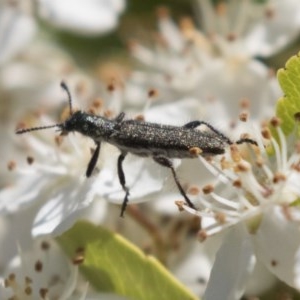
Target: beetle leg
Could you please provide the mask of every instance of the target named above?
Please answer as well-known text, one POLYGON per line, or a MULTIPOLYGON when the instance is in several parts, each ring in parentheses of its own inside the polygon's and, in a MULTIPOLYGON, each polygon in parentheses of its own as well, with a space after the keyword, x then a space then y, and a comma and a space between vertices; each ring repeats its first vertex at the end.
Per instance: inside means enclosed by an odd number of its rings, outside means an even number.
POLYGON ((153 156, 154 161, 161 165, 162 166, 169 168, 171 171, 175 182, 180 192, 180 193, 184 198, 187 204, 192 208, 196 209, 194 205, 187 195, 179 181, 172 162, 169 158, 159 155, 155 156, 153 156))
POLYGON ((86 177, 90 177, 95 167, 99 156, 100 150, 100 144, 101 146, 100 142, 96 142, 96 148, 88 164, 88 166, 86 172, 86 177))
POLYGON ((206 122, 202 121, 191 121, 183 126, 184 128, 193 129, 194 129, 201 125, 205 125, 207 127, 213 132, 217 135, 229 145, 233 144, 231 140, 226 136, 218 130, 213 127, 213 126, 206 122))
POLYGON ((128 153, 121 153, 118 158, 117 168, 118 170, 118 175, 120 183, 122 187, 125 192, 125 196, 122 204, 120 216, 123 217, 128 203, 129 190, 127 186, 126 185, 125 175, 124 173, 122 164, 127 154, 128 153))

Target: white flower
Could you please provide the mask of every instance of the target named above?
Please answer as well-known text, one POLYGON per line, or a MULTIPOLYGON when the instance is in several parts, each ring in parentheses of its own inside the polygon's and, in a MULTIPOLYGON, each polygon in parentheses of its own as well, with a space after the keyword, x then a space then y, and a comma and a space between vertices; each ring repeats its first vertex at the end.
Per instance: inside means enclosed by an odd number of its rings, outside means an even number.
MULTIPOLYGON (((30 164, 22 166, 21 162, 17 164, 16 168, 13 172, 12 185, 2 190, 0 194, 1 209, 1 213, 15 213, 19 210, 40 203, 41 208, 36 216, 32 232, 34 236, 49 233, 58 234, 72 226, 78 217, 85 213, 85 209, 89 206, 96 195, 94 187, 96 183, 95 177, 87 180, 84 176, 86 165, 85 156, 87 159, 89 152, 89 148, 84 146, 88 145, 86 139, 81 139, 82 147, 78 147, 79 138, 76 142, 77 149, 74 150, 70 143, 64 143, 60 146, 48 140, 41 141, 36 137, 32 135, 28 135, 23 138, 24 145, 30 146, 34 151, 33 156, 28 156, 27 160, 30 164)), ((99 209, 99 219, 100 221, 105 213, 105 206, 103 201, 102 210, 99 209)), ((43 132, 43 137, 54 138, 50 132, 43 132)))
POLYGON ((124 300, 127 298, 110 293, 97 293, 90 289, 88 283, 83 281, 79 276, 78 271, 78 265, 84 261, 84 255, 79 252, 74 254, 73 263, 65 256, 53 240, 36 240, 33 244, 32 248, 25 253, 19 248, 19 255, 12 259, 7 265, 0 286, 0 293, 1 299, 23 299, 21 300, 42 299, 73 300, 91 300, 95 299, 114 300, 124 300))
MULTIPOLYGON (((71 264, 54 242, 49 240, 41 240, 34 243, 33 249, 25 253, 20 249, 19 252, 19 256, 16 256, 7 266, 2 284, 0 287, 1 298, 15 297, 19 299, 70 299, 69 297, 73 294, 77 286, 78 266, 71 264)), ((83 295, 87 292, 82 290, 81 294, 83 295)), ((83 299, 85 298, 80 298, 78 293, 78 299, 83 299)), ((87 290, 87 285, 84 289, 87 290)))
POLYGON ((21 3, 15 3, 8 1, 1 1, 0 6, 0 65, 2 65, 7 61, 16 55, 21 53, 32 40, 35 35, 36 31, 36 23, 34 19, 31 15, 29 7, 29 2, 25 0, 21 3))
MULTIPOLYGON (((237 63, 226 70, 226 62, 219 60, 212 65, 212 70, 207 70, 205 78, 201 87, 204 92, 207 92, 207 96, 197 103, 197 100, 189 119, 180 124, 183 125, 189 121, 194 120, 204 120, 225 135, 233 142, 240 139, 240 136, 249 130, 249 124, 243 121, 243 118, 257 124, 267 119, 272 113, 274 99, 280 95, 279 90, 274 78, 269 75, 267 69, 260 63, 253 61, 249 64, 237 63), (218 78, 218 71, 227 75, 218 78), (235 83, 239 81, 238 85, 235 83)), ((205 170, 199 161, 187 159, 182 159, 177 169, 177 173, 181 182, 192 201, 198 196, 199 186, 204 186, 213 180, 214 175, 205 170)), ((174 185, 172 177, 168 177, 161 191, 155 195, 155 207, 162 212, 175 213, 179 211, 171 204, 180 198, 178 192, 174 185)), ((179 120, 182 109, 178 104, 182 101, 178 101, 169 105, 174 113, 177 109, 178 115, 169 119, 165 116, 166 123, 170 123, 172 118, 174 120, 179 120)), ((197 129, 202 130, 209 130, 206 126, 202 125, 197 129)), ((157 111, 153 111, 158 115, 160 107, 157 105, 157 111)), ((224 146, 225 151, 229 148, 229 144, 224 146)))
POLYGON ((187 252, 183 260, 173 271, 174 275, 192 291, 196 295, 202 297, 207 283, 209 278, 211 267, 211 262, 208 258, 207 252, 205 253, 203 245, 198 243, 193 247, 192 251, 187 252))
MULTIPOLYGON (((258 134, 254 135, 259 147, 245 154, 234 145, 230 146, 230 154, 209 162, 203 158, 198 157, 217 179, 215 184, 204 186, 202 193, 198 194, 198 211, 183 205, 184 210, 201 217, 201 229, 199 236, 202 240, 233 226, 220 249, 213 268, 212 273, 204 299, 239 299, 245 288, 246 280, 254 266, 253 261, 254 255, 272 272, 279 278, 294 287, 299 288, 299 260, 297 254, 300 248, 299 228, 300 222, 299 207, 291 205, 300 197, 299 182, 300 178, 299 165, 300 157, 298 144, 285 138, 280 128, 276 126, 281 148, 275 139, 271 137, 267 129, 263 129, 264 138, 269 139, 275 153, 273 157, 269 155, 264 147, 262 137, 258 134), (220 276, 222 276, 224 284, 216 286, 220 276)), ((278 121, 274 119, 274 125, 278 121)))
POLYGON ((217 300, 232 300, 239 299, 243 296, 245 287, 247 280, 255 265, 255 257, 254 257, 251 243, 248 238, 244 236, 241 232, 243 232, 243 228, 234 228, 224 239, 224 241, 219 250, 216 256, 209 281, 203 299, 208 300, 212 299, 217 300))
MULTIPOLYGON (((104 143, 101 147, 100 157, 94 175, 90 178, 85 177, 87 165, 91 157, 90 149, 95 147, 92 140, 79 134, 70 134, 68 138, 55 137, 52 130, 44 130, 33 133, 27 133, 21 136, 9 137, 18 142, 21 154, 9 163, 10 175, 6 180, 6 185, 0 193, 0 210, 2 214, 11 214, 32 205, 36 205, 40 207, 35 218, 32 231, 33 236, 48 234, 57 235, 69 228, 79 218, 84 217, 92 202, 99 198, 122 204, 125 194, 119 182, 117 164, 119 153, 118 149, 104 143), (27 164, 22 162, 27 157, 27 164)), ((150 158, 140 158, 129 154, 125 159, 123 167, 125 173, 126 183, 130 190, 129 203, 148 201, 154 193, 158 193, 164 185, 164 178, 171 173, 167 169, 160 167, 150 158)), ((185 119, 193 115, 196 116, 198 106, 197 101, 191 99, 179 102, 174 106, 167 105, 147 110, 146 118, 152 121, 163 119, 168 123, 183 124, 185 119)), ((116 112, 119 102, 118 90, 111 91, 110 107, 116 112)), ((105 201, 101 200, 102 205, 97 208, 98 215, 96 219, 101 223, 106 213, 105 201)), ((45 117, 34 123, 41 125, 52 124, 56 122, 45 117)))
POLYGON ((40 17, 55 27, 84 35, 93 36, 102 34, 113 29, 117 26, 119 16, 123 11, 125 7, 125 0, 115 0, 111 1, 103 0, 74 1, 70 0, 38 0, 38 9, 40 17))
POLYGON ((244 0, 238 2, 234 1, 222 2, 213 7, 212 1, 207 0, 195 0, 195 4, 200 8, 197 12, 201 15, 201 20, 204 31, 208 36, 212 36, 212 39, 223 53, 228 56, 238 55, 259 56, 269 56, 276 53, 291 42, 299 35, 300 19, 300 6, 298 0, 289 0, 283 2, 279 0, 270 0, 261 2, 244 0))
MULTIPOLYGON (((1 94, 0 105, 0 117, 5 126, 1 126, 0 131, 1 134, 8 135, 15 131, 16 126, 24 116, 30 112, 52 112, 57 111, 57 115, 61 112, 61 108, 65 101, 65 96, 60 87, 60 83, 62 79, 68 82, 71 89, 76 91, 73 96, 74 106, 79 107, 78 101, 79 97, 83 103, 90 103, 90 99, 96 98, 96 84, 89 76, 76 67, 76 65, 69 55, 61 50, 58 46, 42 40, 36 40, 23 50, 22 54, 0 68, 0 90, 1 94)), ((9 140, 12 137, 8 136, 9 140)))
MULTIPOLYGON (((283 2, 279 0, 264 1, 263 4, 256 1, 223 1, 214 7, 211 1, 205 0, 195 2, 200 6, 202 18, 198 21, 204 26, 198 30, 188 18, 183 20, 180 28, 173 22, 166 9, 160 9, 158 22, 160 35, 163 42, 156 42, 153 47, 147 47, 135 42, 131 43, 131 51, 134 56, 147 67, 147 71, 135 71, 131 77, 132 84, 136 84, 143 88, 155 87, 159 92, 161 99, 174 99, 182 96, 192 95, 201 98, 218 96, 219 91, 214 89, 220 89, 227 99, 231 92, 232 82, 236 86, 237 80, 240 84, 240 91, 244 93, 241 97, 248 98, 248 91, 247 82, 254 72, 268 72, 255 58, 259 56, 268 56, 277 52, 298 36, 300 24, 300 6, 298 2, 293 0, 283 2)), ((258 84, 267 84, 257 76, 258 84)))

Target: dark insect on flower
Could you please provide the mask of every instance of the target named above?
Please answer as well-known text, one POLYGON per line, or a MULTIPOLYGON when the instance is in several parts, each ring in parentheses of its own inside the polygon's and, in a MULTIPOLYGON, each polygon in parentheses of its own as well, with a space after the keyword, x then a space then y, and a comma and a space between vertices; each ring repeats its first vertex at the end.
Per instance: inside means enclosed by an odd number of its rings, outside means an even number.
MULTIPOLYGON (((126 184, 125 176, 122 165, 127 153, 131 153, 138 156, 145 157, 152 157, 154 161, 160 165, 170 169, 176 184, 182 196, 190 207, 195 208, 194 205, 187 195, 179 181, 171 159, 176 158, 194 158, 198 155, 207 156, 211 156, 223 154, 227 146, 233 144, 231 140, 208 123, 201 121, 193 121, 181 126, 173 126, 147 122, 136 120, 124 120, 125 113, 121 112, 115 119, 109 119, 81 111, 73 112, 71 94, 66 84, 62 81, 61 86, 68 95, 70 114, 69 118, 65 121, 54 125, 20 129, 15 132, 19 135, 27 132, 57 127, 63 135, 75 131, 89 137, 95 142, 96 148, 88 164, 85 176, 90 177, 96 165, 100 151, 101 141, 107 142, 117 147, 121 152, 118 158, 117 166, 119 181, 125 193, 120 215, 123 216, 128 202, 129 190, 126 184), (199 125, 204 125, 208 127, 210 131, 201 131, 196 129, 199 125)), ((258 145, 253 139, 243 138, 235 142, 237 144, 248 143, 258 145)))

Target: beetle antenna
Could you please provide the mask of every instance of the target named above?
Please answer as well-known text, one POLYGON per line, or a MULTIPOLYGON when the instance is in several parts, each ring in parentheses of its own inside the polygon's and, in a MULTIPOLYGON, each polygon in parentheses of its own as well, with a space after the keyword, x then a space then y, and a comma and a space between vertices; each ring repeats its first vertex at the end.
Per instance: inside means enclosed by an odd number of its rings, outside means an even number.
MULTIPOLYGON (((53 125, 43 126, 28 128, 24 128, 18 129, 16 130, 16 134, 22 134, 28 132, 41 130, 50 128, 59 127, 61 128, 62 124, 55 124, 53 125)), ((65 82, 63 80, 61 83, 61 87, 64 89, 68 96, 68 100, 70 112, 70 116, 73 115, 72 100, 71 94, 69 89, 65 82)))
POLYGON ((70 112, 70 116, 73 115, 72 101, 72 97, 69 89, 67 85, 64 81, 61 81, 61 84, 60 84, 63 89, 64 89, 68 96, 68 100, 70 112))
POLYGON ((26 128, 21 128, 16 130, 16 134, 22 134, 28 132, 41 130, 51 128, 57 127, 61 127, 61 124, 53 124, 55 125, 43 126, 38 127, 26 128))

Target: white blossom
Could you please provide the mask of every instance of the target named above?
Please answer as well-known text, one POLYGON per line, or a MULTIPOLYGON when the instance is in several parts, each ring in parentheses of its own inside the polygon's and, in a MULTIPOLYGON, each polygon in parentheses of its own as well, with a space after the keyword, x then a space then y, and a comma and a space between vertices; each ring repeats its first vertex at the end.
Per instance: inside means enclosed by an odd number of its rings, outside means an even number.
MULTIPOLYGON (((47 240, 39 240, 41 241, 36 241, 32 250, 25 253, 19 248, 19 255, 14 258, 7 266, 6 274, 3 280, 0 290, 3 297, 16 297, 20 299, 68 299, 73 293, 76 286, 78 275, 78 266, 72 265, 62 253, 58 247, 53 241, 47 240)), ((77 299, 85 299, 79 297, 77 299)))
POLYGON ((8 1, 1 1, 0 6, 0 65, 2 66, 5 62, 9 60, 16 55, 21 53, 24 49, 32 40, 35 35, 37 28, 36 23, 34 19, 31 14, 30 2, 26 0, 21 3, 15 3, 8 1))
POLYGON ((122 13, 125 7, 125 0, 115 0, 111 1, 103 0, 74 1, 68 0, 51 1, 47 0, 38 0, 38 10, 40 17, 48 22, 48 23, 57 28, 70 31, 81 35, 94 36, 102 34, 115 28, 118 24, 119 15, 122 13))
POLYGON ((279 278, 292 286, 298 288, 299 276, 297 270, 299 263, 297 256, 300 244, 299 235, 299 208, 291 204, 300 197, 299 180, 299 163, 300 159, 298 145, 285 138, 280 127, 276 127, 280 141, 281 148, 276 140, 269 135, 267 129, 263 129, 264 137, 269 139, 275 153, 271 156, 265 148, 263 139, 260 134, 254 135, 259 147, 245 154, 234 145, 230 146, 230 154, 209 162, 200 156, 199 158, 204 164, 216 177, 215 183, 204 187, 202 193, 198 193, 198 211, 183 205, 184 210, 201 217, 201 230, 199 234, 200 239, 204 240, 217 233, 222 232, 233 226, 234 234, 234 239, 229 239, 230 231, 217 255, 216 260, 204 299, 239 299, 244 290, 250 266, 253 261, 254 254, 272 272, 279 278), (245 250, 241 249, 247 244, 249 255, 242 260, 240 266, 230 262, 230 255, 237 256, 239 252, 246 254, 245 250), (215 287, 218 277, 226 274, 226 280, 223 286, 215 287), (242 272, 239 276, 235 277, 237 272, 242 272), (236 281, 244 278, 240 283, 236 281), (232 281, 229 276, 233 276, 232 281))
POLYGON ((7 264, 5 272, 0 284, 0 293, 1 299, 8 299, 12 298, 28 300, 35 299, 79 300, 99 299, 110 300, 124 300, 127 298, 111 293, 97 293, 90 288, 89 284, 80 278, 78 267, 84 260, 84 256, 80 253, 74 255, 73 262, 66 257, 58 246, 53 240, 45 239, 37 239, 33 244, 32 248, 25 252, 19 247, 19 255, 16 256, 7 264))
MULTIPOLYGON (((161 99, 172 99, 184 96, 191 95, 201 98, 218 96, 218 90, 223 92, 226 102, 231 90, 231 83, 241 82, 240 87, 247 99, 247 81, 249 76, 256 76, 258 72, 269 72, 256 60, 256 56, 269 56, 282 49, 297 37, 299 33, 300 7, 298 1, 292 0, 283 2, 274 0, 261 2, 244 0, 240 1, 223 1, 215 6, 208 0, 203 1, 193 1, 201 8, 195 10, 199 15, 200 29, 196 27, 190 19, 184 18, 178 27, 165 8, 160 9, 158 18, 159 32, 162 42, 157 42, 151 47, 133 41, 130 48, 133 56, 147 67, 146 71, 134 71, 131 77, 132 84, 136 84, 143 88, 156 87, 159 92, 161 99), (220 85, 219 82, 228 83, 228 85, 220 85)), ((257 76, 258 84, 267 84, 257 76)), ((257 92, 262 91, 258 87, 257 92)))
POLYGON ((212 2, 208 0, 195 0, 195 6, 199 8, 198 12, 203 27, 203 31, 209 36, 211 36, 216 45, 223 54, 227 56, 239 55, 256 56, 269 56, 279 51, 296 38, 299 34, 300 18, 300 6, 298 1, 292 0, 286 1, 272 0, 260 2, 247 0, 222 2, 213 7, 212 2))

